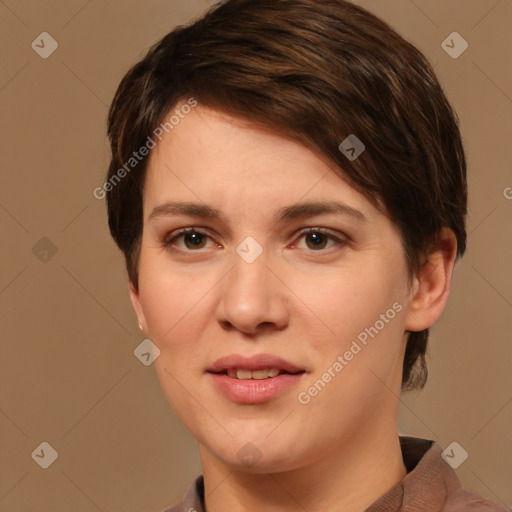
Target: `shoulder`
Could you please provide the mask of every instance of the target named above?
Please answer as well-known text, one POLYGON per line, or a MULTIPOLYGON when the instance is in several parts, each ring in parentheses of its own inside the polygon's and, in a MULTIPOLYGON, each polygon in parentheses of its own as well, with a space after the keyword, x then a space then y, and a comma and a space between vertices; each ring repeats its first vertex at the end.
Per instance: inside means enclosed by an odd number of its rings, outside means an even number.
POLYGON ((406 510, 428 510, 434 512, 508 512, 512 510, 489 499, 464 489, 457 475, 449 462, 449 456, 445 454, 440 444, 436 441, 403 436, 400 440, 404 461, 408 473, 396 487, 392 496, 406 510))
POLYGON ((447 501, 443 510, 447 512, 510 512, 511 509, 499 504, 484 497, 461 488, 459 491, 450 496, 447 501))
POLYGON ((404 492, 404 502, 411 506, 411 510, 422 509, 416 505, 428 503, 432 505, 430 510, 438 510, 444 512, 508 512, 512 510, 489 499, 469 491, 462 486, 460 480, 448 461, 440 444, 431 440, 408 437, 401 437, 400 441, 405 464, 409 472, 401 482, 404 492))

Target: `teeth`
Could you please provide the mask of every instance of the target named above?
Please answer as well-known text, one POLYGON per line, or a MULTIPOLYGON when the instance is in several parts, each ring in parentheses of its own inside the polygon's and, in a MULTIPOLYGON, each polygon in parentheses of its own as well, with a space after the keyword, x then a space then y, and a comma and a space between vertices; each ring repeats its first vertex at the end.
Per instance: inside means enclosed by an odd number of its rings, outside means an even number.
POLYGON ((227 370, 228 377, 244 380, 252 379, 261 380, 271 377, 275 377, 280 374, 278 369, 265 369, 253 371, 246 370, 240 369, 231 369, 227 370))
POLYGON ((237 378, 240 379, 246 380, 247 379, 251 379, 252 377, 252 372, 247 370, 237 370, 237 378))

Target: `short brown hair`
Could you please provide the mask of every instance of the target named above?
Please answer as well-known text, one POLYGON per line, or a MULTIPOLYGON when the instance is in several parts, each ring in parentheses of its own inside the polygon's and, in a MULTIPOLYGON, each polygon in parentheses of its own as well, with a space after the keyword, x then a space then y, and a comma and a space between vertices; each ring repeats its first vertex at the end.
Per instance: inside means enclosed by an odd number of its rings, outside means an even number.
MULTIPOLYGON (((465 219, 467 208, 466 162, 457 118, 425 57, 384 22, 362 8, 343 0, 227 0, 213 7, 198 20, 173 30, 151 48, 143 59, 132 67, 121 81, 109 110, 108 131, 112 153, 108 176, 110 180, 148 139, 172 108, 184 99, 192 97, 204 105, 250 121, 256 125, 299 142, 327 158, 341 175, 374 204, 382 204, 401 232, 410 278, 419 268, 420 262, 442 227, 450 227, 457 239, 457 258, 464 253, 466 245, 465 219), (351 133, 365 144, 365 151, 353 162, 340 151, 339 145, 351 133)), ((110 232, 125 256, 130 281, 138 287, 138 262, 143 225, 142 194, 148 157, 144 157, 134 169, 108 189, 107 198, 110 232)), ((425 358, 428 336, 427 329, 409 334, 403 368, 402 389, 423 388, 427 377, 425 358)))

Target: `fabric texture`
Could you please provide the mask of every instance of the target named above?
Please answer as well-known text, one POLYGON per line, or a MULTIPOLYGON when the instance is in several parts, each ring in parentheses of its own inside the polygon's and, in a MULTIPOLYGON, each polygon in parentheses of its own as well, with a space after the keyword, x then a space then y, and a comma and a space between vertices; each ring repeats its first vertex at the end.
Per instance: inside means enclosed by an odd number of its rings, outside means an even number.
MULTIPOLYGON (((399 437, 404 462, 407 472, 406 476, 370 506, 364 512, 509 512, 509 509, 483 497, 463 489, 455 472, 452 468, 442 457, 443 450, 440 444, 431 440, 404 436, 399 437)), ((166 509, 161 512, 205 512, 204 503, 204 482, 202 474, 190 484, 181 503, 166 509)))

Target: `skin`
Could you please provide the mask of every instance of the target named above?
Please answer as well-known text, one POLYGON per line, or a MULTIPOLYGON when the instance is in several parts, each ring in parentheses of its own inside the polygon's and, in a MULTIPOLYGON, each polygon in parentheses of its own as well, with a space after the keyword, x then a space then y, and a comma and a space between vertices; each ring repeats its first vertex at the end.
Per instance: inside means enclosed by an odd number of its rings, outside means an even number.
POLYGON ((432 254, 410 284, 400 234, 393 222, 342 178, 326 159, 298 143, 259 129, 224 113, 198 105, 152 150, 144 191, 144 223, 139 268, 139 286, 130 285, 130 297, 140 325, 162 352, 154 364, 164 392, 178 417, 199 442, 208 512, 241 511, 362 511, 406 475, 399 444, 397 421, 403 358, 408 331, 421 330, 432 325, 440 315, 448 297, 456 246, 454 233, 444 228, 432 254), (261 404, 236 404, 217 391, 205 370, 219 357, 235 353, 247 356, 264 352, 280 356, 306 370, 299 383, 278 397, 261 404), (397 301, 403 308, 307 405, 300 404, 296 396, 317 381, 366 327, 371 327, 397 301), (276 209, 303 201, 333 199, 360 211, 366 220, 333 214, 295 219, 276 224, 271 220, 276 209), (208 204, 220 210, 225 220, 170 215, 148 218, 154 208, 168 201, 191 201, 208 204), (247 236, 253 237, 264 251, 253 263, 246 263, 235 250, 247 236), (205 232, 197 249, 189 236, 181 236, 166 247, 172 233, 191 226, 205 232), (250 468, 236 454, 250 441, 262 457, 250 468), (300 230, 307 227, 324 228, 346 243, 339 243, 323 235, 301 235, 300 230))

